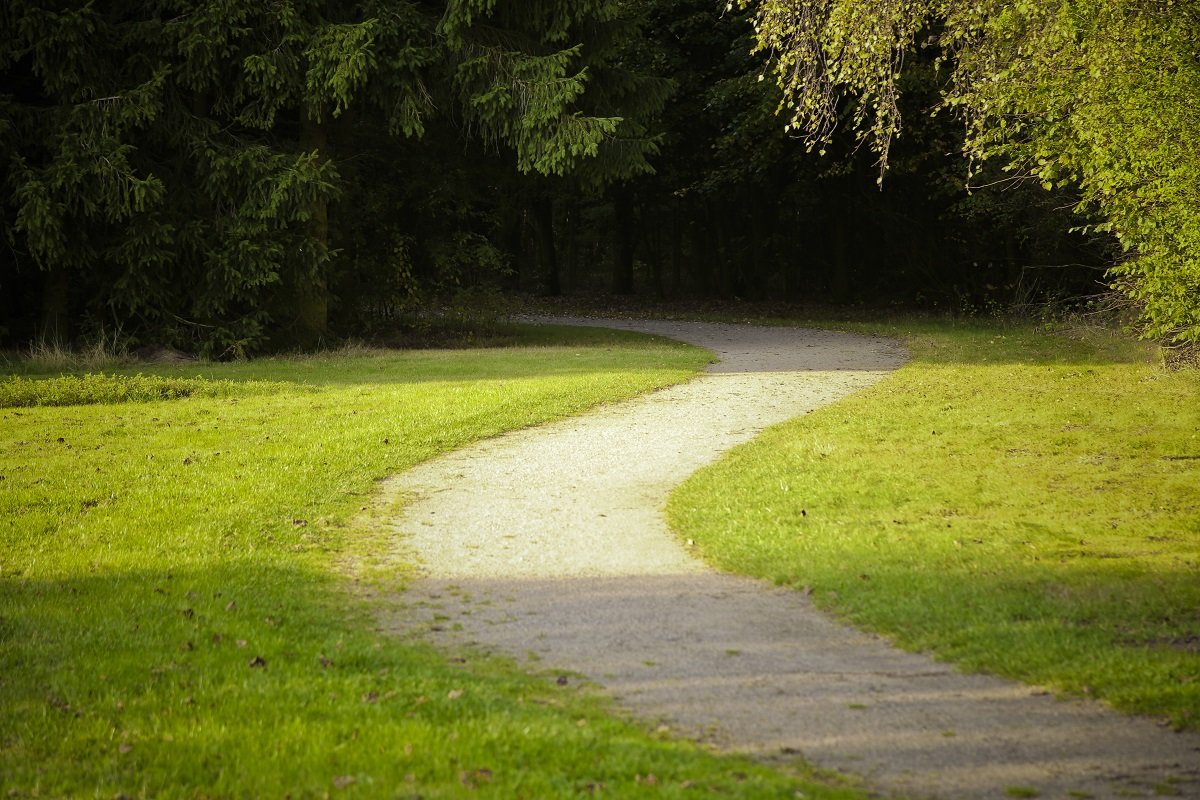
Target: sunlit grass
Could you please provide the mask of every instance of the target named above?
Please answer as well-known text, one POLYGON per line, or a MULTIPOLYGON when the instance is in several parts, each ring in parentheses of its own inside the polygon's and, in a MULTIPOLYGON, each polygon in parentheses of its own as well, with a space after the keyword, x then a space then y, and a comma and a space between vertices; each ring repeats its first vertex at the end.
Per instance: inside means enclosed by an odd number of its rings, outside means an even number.
POLYGON ((1102 699, 1124 710, 1166 716, 1182 727, 1200 728, 1200 373, 1159 368, 1147 346, 1104 330, 1040 331, 1029 325, 927 322, 856 326, 903 336, 912 352, 912 363, 871 390, 772 430, 691 479, 671 498, 672 523, 720 566, 812 590, 816 603, 913 649, 928 650, 966 666, 1102 699))
MULTIPOLYGON (((450 658, 421 645, 376 635, 367 609, 341 588, 338 560, 371 543, 351 521, 373 497, 375 480, 471 440, 568 414, 684 379, 709 360, 704 351, 658 340, 592 331, 539 332, 535 340, 566 339, 567 346, 431 353, 363 352, 243 363, 124 368, 173 380, 272 381, 270 393, 123 402, 0 410, 0 790, 5 796, 192 797, 570 797, 600 793, 610 796, 789 796, 802 785, 795 777, 739 759, 717 757, 616 720, 587 689, 529 677, 496 660, 450 658)), ((808 787, 809 796, 848 797, 852 792, 808 787)))

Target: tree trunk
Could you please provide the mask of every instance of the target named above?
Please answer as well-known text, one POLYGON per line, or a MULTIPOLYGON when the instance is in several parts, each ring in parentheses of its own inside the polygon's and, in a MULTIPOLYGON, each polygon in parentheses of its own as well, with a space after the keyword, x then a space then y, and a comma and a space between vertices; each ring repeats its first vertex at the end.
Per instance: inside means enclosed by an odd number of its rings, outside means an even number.
POLYGON ((514 202, 501 205, 502 222, 501 233, 504 249, 510 260, 510 269, 505 284, 509 290, 521 291, 524 256, 524 219, 525 211, 523 198, 514 198, 514 202))
POLYGON ((539 260, 541 268, 541 293, 546 296, 557 296, 561 294, 561 287, 554 228, 554 209, 553 198, 549 191, 542 191, 534 206, 535 225, 538 237, 539 260))
POLYGON ((676 202, 672 215, 672 295, 678 297, 682 290, 683 238, 683 229, 678 204, 676 202))
POLYGON ((563 214, 563 234, 566 240, 563 262, 560 269, 561 277, 560 284, 567 292, 580 284, 579 231, 580 203, 576 200, 570 200, 566 204, 563 214))
POLYGON ((693 225, 692 232, 693 245, 691 263, 694 280, 693 286, 696 293, 706 297, 711 295, 713 282, 712 277, 714 271, 716 239, 713 229, 714 216, 711 205, 706 203, 699 217, 700 225, 693 225))
POLYGON ((717 280, 715 290, 715 295, 726 299, 733 298, 736 294, 736 287, 737 255, 730 240, 726 221, 728 217, 723 210, 719 210, 717 216, 712 225, 715 240, 714 251, 717 255, 717 280))
POLYGON ((632 294, 634 290, 633 281, 635 240, 634 218, 632 197, 627 190, 619 189, 614 192, 613 202, 614 206, 613 268, 612 279, 612 293, 620 295, 632 294))
POLYGON ((58 346, 66 346, 70 339, 70 283, 67 273, 61 269, 52 269, 44 274, 41 312, 39 321, 37 340, 39 345, 58 346))
POLYGON ((783 252, 775 251, 782 272, 784 297, 789 302, 796 302, 806 298, 802 294, 803 273, 807 272, 811 257, 810 249, 802 245, 811 240, 811 220, 802 218, 799 212, 795 212, 795 221, 792 226, 793 235, 784 239, 783 252), (797 238, 801 245, 797 247, 797 238))
POLYGON ((665 250, 664 245, 662 210, 660 206, 655 211, 655 218, 652 225, 646 227, 654 232, 649 238, 647 245, 649 252, 649 260, 651 267, 651 280, 655 299, 661 302, 666 299, 664 271, 665 250))
POLYGON ((830 278, 830 288, 833 301, 839 303, 847 302, 850 295, 850 270, 851 230, 854 223, 854 204, 852 196, 853 186, 846 186, 843 193, 835 205, 835 216, 832 227, 833 233, 833 248, 832 271, 830 278))

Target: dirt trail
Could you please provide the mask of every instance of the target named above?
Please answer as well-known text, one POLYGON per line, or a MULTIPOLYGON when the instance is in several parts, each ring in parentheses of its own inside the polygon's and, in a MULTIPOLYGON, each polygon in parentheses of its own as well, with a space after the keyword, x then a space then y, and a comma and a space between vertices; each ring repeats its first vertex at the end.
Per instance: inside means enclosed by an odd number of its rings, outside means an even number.
POLYGON ((691 556, 668 530, 661 511, 670 490, 695 470, 769 425, 810 411, 878 381, 904 360, 892 341, 830 332, 686 322, 594 321, 588 323, 665 335, 713 349, 722 361, 692 382, 554 424, 509 434, 436 459, 388 481, 388 491, 412 496, 394 525, 397 547, 420 562, 423 574, 406 595, 406 607, 388 624, 451 645, 470 643, 523 660, 536 653, 540 666, 576 670, 600 684, 635 714, 719 746, 771 758, 799 755, 819 766, 856 773, 882 791, 943 798, 1000 798, 1016 786, 1034 789, 1044 798, 1153 796, 1171 780, 1179 796, 1200 797, 1200 736, 1174 733, 1150 720, 1121 717, 1092 702, 1060 701, 1025 686, 977 675, 964 675, 927 657, 898 651, 879 639, 833 622, 798 593, 717 572, 691 556))

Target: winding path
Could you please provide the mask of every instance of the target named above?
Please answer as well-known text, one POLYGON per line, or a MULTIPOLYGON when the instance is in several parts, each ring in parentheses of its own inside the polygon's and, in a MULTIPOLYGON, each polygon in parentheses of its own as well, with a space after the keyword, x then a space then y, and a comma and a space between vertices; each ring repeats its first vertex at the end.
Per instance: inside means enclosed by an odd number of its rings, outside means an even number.
POLYGON ((1150 796, 1169 779, 1182 796, 1200 797, 1200 735, 1175 733, 1149 720, 1119 716, 1092 702, 1060 701, 1029 687, 979 675, 965 675, 925 656, 898 651, 879 639, 833 622, 798 593, 715 571, 691 556, 667 528, 661 512, 670 490, 695 470, 772 424, 810 411, 877 381, 904 362, 903 352, 889 340, 810 330, 679 322, 592 321, 587 323, 660 334, 713 349, 721 362, 686 384, 549 425, 509 434, 436 459, 388 481, 387 488, 411 498, 394 524, 397 547, 416 557, 423 570, 390 625, 451 645, 471 643, 524 660, 535 653, 542 666, 578 671, 598 682, 635 714, 720 746, 771 758, 800 756, 819 766, 857 773, 878 789, 917 797, 1000 798, 1012 787, 1031 787, 1046 798, 1150 796))

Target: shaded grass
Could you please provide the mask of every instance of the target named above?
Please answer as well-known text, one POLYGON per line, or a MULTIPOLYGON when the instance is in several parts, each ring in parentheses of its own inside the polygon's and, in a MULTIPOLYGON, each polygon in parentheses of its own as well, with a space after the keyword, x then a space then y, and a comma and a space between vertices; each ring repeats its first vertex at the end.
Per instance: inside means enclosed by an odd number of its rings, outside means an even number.
POLYGON ((1097 696, 1122 710, 1166 716, 1180 727, 1200 729, 1200 372, 1168 372, 1155 365, 1147 346, 1103 330, 1065 329, 1051 333, 1025 325, 915 321, 842 326, 902 335, 913 361, 881 384, 828 408, 777 427, 694 476, 672 496, 669 512, 674 526, 720 566, 798 587, 809 586, 817 603, 864 627, 884 632, 906 648, 931 651, 960 664, 1073 693, 1097 696))
POLYGON ((478 438, 556 417, 683 379, 709 360, 705 352, 671 343, 572 331, 572 346, 479 352, 404 353, 371 352, 221 365, 130 367, 173 379, 270 380, 280 385, 268 395, 6 410, 0 416, 0 790, 10 796, 299 797, 457 797, 468 793, 496 797, 649 796, 782 796, 805 786, 810 796, 857 797, 854 791, 805 785, 789 774, 732 758, 719 758, 614 719, 588 690, 537 680, 496 659, 451 660, 427 647, 376 635, 367 609, 341 590, 333 563, 362 545, 351 519, 369 505, 376 479, 478 438))

